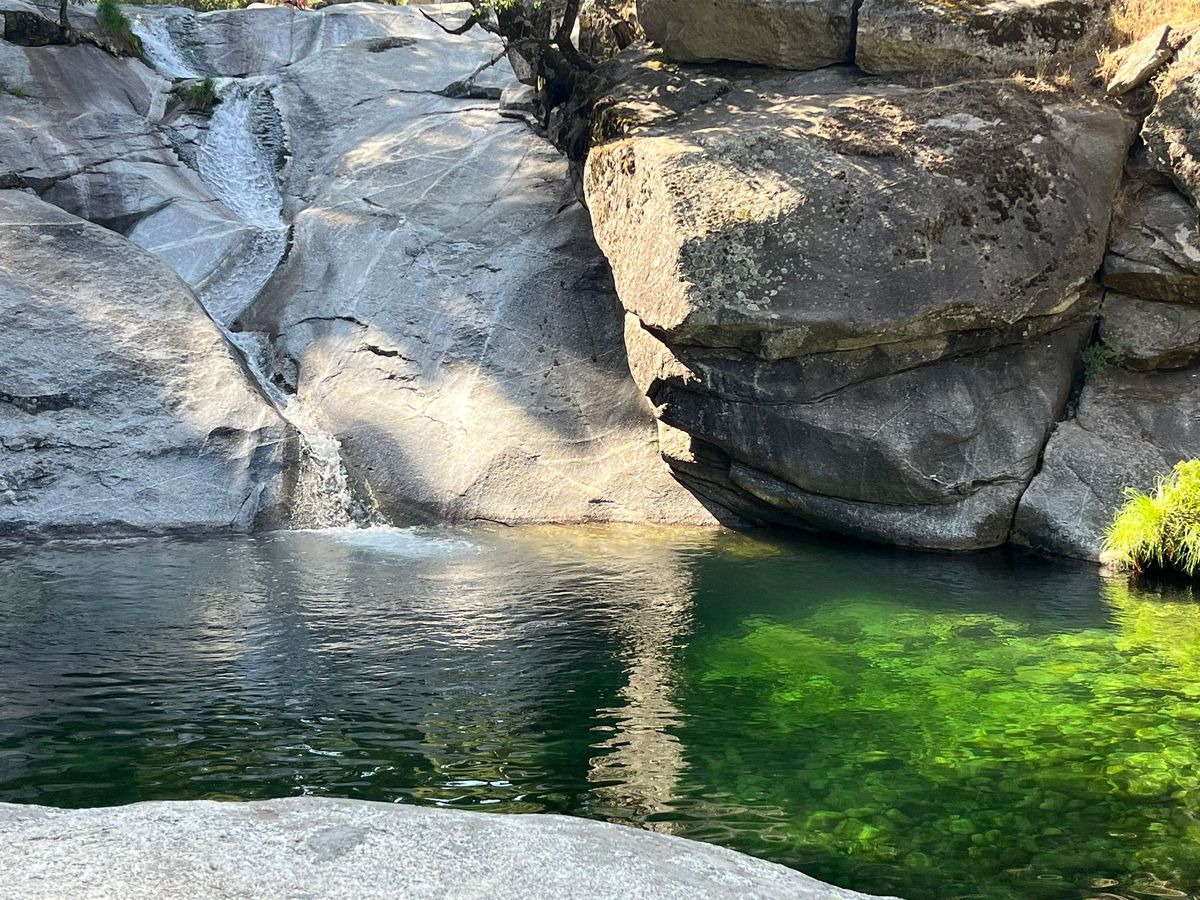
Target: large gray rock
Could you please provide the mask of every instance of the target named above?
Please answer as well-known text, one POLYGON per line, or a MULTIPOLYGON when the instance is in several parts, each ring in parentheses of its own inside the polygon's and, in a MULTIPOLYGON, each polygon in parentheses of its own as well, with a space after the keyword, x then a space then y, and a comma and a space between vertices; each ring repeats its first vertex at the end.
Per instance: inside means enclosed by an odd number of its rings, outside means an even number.
POLYGON ((1123 499, 1126 486, 1146 491, 1179 460, 1200 456, 1200 374, 1193 368, 1140 374, 1113 366, 1096 376, 1084 389, 1076 417, 1057 426, 1045 451, 1043 466, 1021 500, 1014 526, 1014 541, 1042 551, 1094 560, 1099 559, 1106 531, 1123 499))
POLYGON ((638 0, 638 14, 647 37, 662 47, 669 58, 679 61, 697 61, 734 60, 802 70, 813 69, 848 60, 853 37, 853 0, 638 0))
POLYGON ((665 454, 696 489, 761 516, 763 504, 793 520, 893 543, 961 549, 1002 544, 1018 497, 1036 469, 1040 449, 1066 402, 1079 350, 1097 304, 1090 278, 1102 259, 1110 209, 1131 129, 1112 109, 1037 97, 1010 81, 977 82, 927 90, 881 85, 830 72, 735 86, 716 100, 594 149, 587 164, 587 195, 598 239, 613 265, 619 295, 631 318, 626 330, 634 374, 675 443, 681 431, 693 440, 683 453, 665 454))
POLYGON ((1188 365, 1200 356, 1200 306, 1149 301, 1110 291, 1104 298, 1100 336, 1106 344, 1120 350, 1123 366, 1137 370, 1175 368, 1188 365))
POLYGON ((1132 181, 1126 188, 1113 226, 1102 272, 1103 284, 1115 290, 1153 300, 1200 304, 1200 212, 1172 187, 1145 183, 1132 181))
POLYGON ((118 896, 131 900, 183 896, 225 898, 318 896, 329 899, 375 897, 548 900, 630 898, 645 900, 740 900, 746 898, 793 900, 867 900, 867 895, 830 886, 786 868, 714 846, 610 824, 560 816, 502 815, 333 799, 297 798, 253 803, 145 803, 110 809, 71 810, 0 804, 0 837, 5 842, 0 871, 6 892, 31 900, 69 896, 82 899, 118 896))
POLYGON ((621 334, 621 314, 606 266, 591 236, 587 216, 569 194, 565 164, 552 147, 522 125, 499 118, 494 102, 449 99, 436 92, 497 54, 492 40, 474 36, 452 41, 426 22, 406 40, 384 48, 362 45, 316 55, 279 73, 275 97, 293 140, 283 206, 294 217, 291 253, 241 325, 272 334, 285 378, 337 439, 350 468, 368 484, 389 517, 506 521, 712 521, 712 517, 671 475, 658 456, 654 421, 630 379, 621 334))
POLYGON ((290 430, 248 378, 239 357, 184 284, 164 264, 105 229, 81 221, 23 192, 0 190, 0 308, 6 335, 0 347, 0 535, 25 536, 76 533, 246 530, 279 522, 285 497, 285 463, 295 447, 290 430))
POLYGON ((870 73, 969 71, 1005 74, 1039 65, 1057 66, 1092 56, 1102 38, 1107 4, 1098 0, 864 0, 857 17, 855 62, 870 73))
POLYGON ((1190 199, 1195 206, 1200 207, 1200 39, 1192 38, 1167 71, 1154 108, 1143 124, 1142 137, 1154 161, 1190 199))

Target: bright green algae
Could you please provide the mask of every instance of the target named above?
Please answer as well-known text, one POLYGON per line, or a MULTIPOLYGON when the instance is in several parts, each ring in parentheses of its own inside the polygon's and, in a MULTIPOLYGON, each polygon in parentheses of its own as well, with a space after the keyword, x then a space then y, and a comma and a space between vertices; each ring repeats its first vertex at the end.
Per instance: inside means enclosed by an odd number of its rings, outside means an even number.
POLYGON ((1105 588, 1115 627, 1051 634, 995 614, 913 610, 884 599, 824 603, 796 620, 748 617, 740 634, 701 641, 689 650, 687 664, 694 686, 687 702, 711 710, 718 694, 732 711, 716 744, 710 718, 703 734, 687 729, 682 736, 693 752, 689 779, 745 808, 745 826, 729 837, 735 846, 799 866, 812 874, 863 890, 903 892, 906 897, 1071 897, 1130 892, 1133 896, 1185 896, 1200 884, 1200 605, 1135 598, 1122 583, 1105 588))

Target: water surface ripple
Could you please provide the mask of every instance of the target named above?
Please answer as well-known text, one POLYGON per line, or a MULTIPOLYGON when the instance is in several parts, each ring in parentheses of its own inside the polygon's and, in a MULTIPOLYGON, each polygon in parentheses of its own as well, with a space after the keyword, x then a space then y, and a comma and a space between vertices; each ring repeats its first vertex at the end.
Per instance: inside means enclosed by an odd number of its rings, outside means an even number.
POLYGON ((696 531, 607 528, 479 530, 352 529, 243 538, 51 545, 0 550, 0 800, 80 807, 160 799, 254 799, 309 794, 519 812, 552 811, 622 822, 735 847, 848 887, 912 898, 1186 897, 1200 890, 1200 613, 1189 595, 1142 593, 1085 568, 1007 555, 926 556, 816 542, 696 531))

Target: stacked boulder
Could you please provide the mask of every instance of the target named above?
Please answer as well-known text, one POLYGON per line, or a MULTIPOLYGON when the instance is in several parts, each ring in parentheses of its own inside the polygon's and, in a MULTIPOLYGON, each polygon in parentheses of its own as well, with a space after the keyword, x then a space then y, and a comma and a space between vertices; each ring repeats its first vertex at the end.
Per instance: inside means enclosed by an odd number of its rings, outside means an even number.
POLYGON ((1038 549, 1094 559, 1101 551, 1104 531, 1127 486, 1145 490, 1178 460, 1200 456, 1200 294, 1200 104, 1200 42, 1162 28, 1133 49, 1110 86, 1110 93, 1120 93, 1146 83, 1159 67, 1156 97, 1128 166, 1101 276, 1105 291, 1097 343, 1090 350, 1094 364, 1074 417, 1058 426, 1046 450, 1043 468, 1023 498, 1016 522, 1016 539, 1038 549))
POLYGON ((642 0, 641 23, 663 56, 626 57, 595 110, 585 187, 598 240, 613 266, 623 306, 632 370, 659 420, 662 454, 692 489, 758 519, 817 527, 894 544, 951 550, 995 546, 1011 540, 1056 553, 1095 558, 1125 485, 1145 487, 1175 460, 1200 453, 1200 385, 1189 367, 1200 353, 1200 232, 1196 218, 1198 109, 1191 52, 1167 28, 1127 55, 1112 93, 1142 90, 1160 65, 1171 64, 1141 135, 1145 149, 1128 162, 1137 127, 1136 105, 1010 75, 1018 70, 1069 65, 1092 55, 1103 35, 1105 4, 1090 0, 1056 3, 867 0, 863 3, 642 0), (730 61, 820 72, 801 74, 730 65, 730 61))

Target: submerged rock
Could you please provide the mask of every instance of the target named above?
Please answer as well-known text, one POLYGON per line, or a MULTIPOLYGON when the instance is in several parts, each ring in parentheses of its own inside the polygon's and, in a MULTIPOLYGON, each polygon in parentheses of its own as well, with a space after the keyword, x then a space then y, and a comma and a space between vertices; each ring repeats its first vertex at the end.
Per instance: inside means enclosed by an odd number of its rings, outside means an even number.
POLYGON ((638 13, 647 37, 663 48, 668 58, 679 61, 700 61, 733 60, 801 70, 813 69, 848 60, 852 44, 854 0, 712 0, 700 4, 691 0, 639 0, 638 13))
POLYGON ((0 535, 21 537, 79 533, 249 530, 281 521, 286 491, 285 469, 295 444, 289 428, 248 378, 241 359, 180 279, 159 260, 103 228, 79 220, 21 191, 0 191, 0 309, 6 334, 0 353, 0 535))
POLYGON ((789 519, 892 543, 961 549, 1002 544, 1018 498, 1036 469, 1040 448, 1067 400, 1079 347, 1085 340, 1098 299, 1088 283, 1102 258, 1110 208, 1126 153, 1130 126, 1111 108, 1035 96, 1011 81, 983 81, 922 90, 862 81, 842 72, 738 84, 718 99, 594 149, 587 165, 587 195, 599 242, 613 264, 619 296, 633 319, 626 329, 635 376, 665 424, 694 442, 676 468, 702 494, 717 486, 723 502, 742 496, 746 512, 760 515, 763 505, 789 519))
POLYGON ((1039 65, 1058 66, 1091 56, 1100 45, 1105 19, 1105 3, 1089 0, 896 0, 865 0, 858 11, 855 61, 863 70, 876 74, 903 72, 943 73, 949 70, 1005 74, 1039 65))

